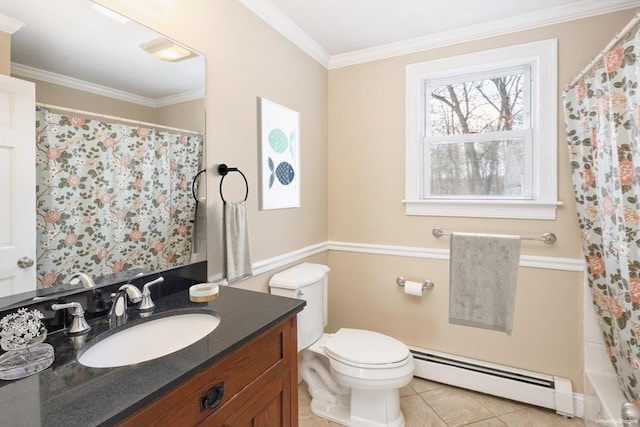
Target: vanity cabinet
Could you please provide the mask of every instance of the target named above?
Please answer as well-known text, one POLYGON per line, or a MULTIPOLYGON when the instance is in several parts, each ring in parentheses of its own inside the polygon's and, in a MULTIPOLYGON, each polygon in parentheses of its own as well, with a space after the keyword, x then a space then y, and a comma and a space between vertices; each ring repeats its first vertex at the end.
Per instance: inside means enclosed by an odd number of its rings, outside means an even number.
POLYGON ((222 358, 149 404, 123 421, 120 426, 156 426, 234 426, 294 427, 298 426, 296 316, 294 314, 232 351, 222 358))

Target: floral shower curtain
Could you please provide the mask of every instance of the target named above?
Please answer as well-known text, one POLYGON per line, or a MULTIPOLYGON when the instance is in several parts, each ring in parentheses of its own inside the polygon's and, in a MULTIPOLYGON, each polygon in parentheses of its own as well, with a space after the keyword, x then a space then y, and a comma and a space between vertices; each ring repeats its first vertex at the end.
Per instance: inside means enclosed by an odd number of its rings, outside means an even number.
POLYGON ((200 166, 203 137, 199 135, 190 135, 126 124, 114 124, 38 107, 36 116, 37 224, 37 255, 38 289, 67 283, 70 275, 82 271, 96 279, 136 268, 156 271, 188 263, 191 255, 195 202, 190 185, 200 166))
POLYGON ((609 50, 604 52, 602 60, 564 92, 565 122, 568 139, 574 191, 576 196, 579 224, 582 232, 584 253, 588 268, 587 275, 597 319, 603 334, 608 354, 618 376, 620 386, 627 399, 640 407, 640 267, 640 86, 640 64, 637 57, 640 53, 640 33, 638 26, 609 50))

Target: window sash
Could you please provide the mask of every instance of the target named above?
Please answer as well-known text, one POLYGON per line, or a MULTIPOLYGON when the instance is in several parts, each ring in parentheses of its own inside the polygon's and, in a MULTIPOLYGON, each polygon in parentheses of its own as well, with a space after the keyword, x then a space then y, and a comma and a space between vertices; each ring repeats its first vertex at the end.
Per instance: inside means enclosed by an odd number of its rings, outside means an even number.
POLYGON ((458 84, 468 82, 510 76, 520 74, 524 74, 523 83, 523 129, 530 129, 532 126, 532 116, 531 112, 533 103, 532 96, 532 87, 535 83, 532 76, 531 63, 527 63, 516 67, 498 68, 480 72, 461 73, 451 77, 427 79, 422 79, 422 99, 424 103, 423 110, 423 122, 421 127, 422 137, 432 137, 431 108, 431 88, 435 87, 458 84))
POLYGON ((517 66, 492 69, 479 72, 460 73, 456 75, 422 80, 423 122, 421 127, 422 139, 422 166, 421 171, 422 179, 421 200, 448 199, 471 200, 532 200, 534 192, 533 166, 533 147, 531 110, 532 106, 532 87, 531 64, 527 63, 517 66), (457 144, 469 142, 487 142, 502 141, 512 139, 522 139, 524 143, 525 154, 524 163, 523 191, 521 196, 481 195, 432 195, 430 186, 431 182, 431 170, 430 155, 432 146, 442 144, 457 144), (433 136, 431 118, 431 91, 433 87, 443 86, 510 76, 523 74, 523 124, 521 129, 464 134, 442 135, 433 136))
POLYGON ((530 129, 520 130, 515 130, 483 133, 428 137, 423 137, 422 152, 422 179, 421 200, 534 200, 534 191, 533 184, 534 180, 533 131, 530 129), (492 195, 431 195, 431 185, 431 148, 436 145, 460 144, 470 142, 477 143, 482 142, 491 143, 508 140, 523 140, 524 147, 523 182, 522 196, 492 195))
POLYGON ((405 196, 403 200, 406 215, 488 218, 509 218, 551 220, 556 219, 557 207, 563 204, 557 200, 557 116, 557 86, 557 39, 548 39, 410 64, 406 66, 405 81, 406 135, 405 170, 405 196), (425 82, 486 72, 494 75, 492 70, 513 68, 526 65, 530 66, 531 88, 529 99, 533 160, 532 180, 533 186, 531 200, 467 200, 460 197, 445 200, 433 199, 426 200, 422 198, 423 190, 425 119, 425 82))

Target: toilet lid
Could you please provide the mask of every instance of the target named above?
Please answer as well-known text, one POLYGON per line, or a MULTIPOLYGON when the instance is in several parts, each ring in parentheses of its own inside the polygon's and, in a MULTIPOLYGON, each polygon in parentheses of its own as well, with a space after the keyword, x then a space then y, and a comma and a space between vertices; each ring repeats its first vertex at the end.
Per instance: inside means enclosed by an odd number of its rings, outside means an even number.
POLYGON ((349 363, 361 365, 386 365, 404 361, 410 354, 409 349, 401 342, 391 337, 371 331, 365 330, 342 328, 329 339, 324 348, 325 352, 329 357, 333 357, 349 363))

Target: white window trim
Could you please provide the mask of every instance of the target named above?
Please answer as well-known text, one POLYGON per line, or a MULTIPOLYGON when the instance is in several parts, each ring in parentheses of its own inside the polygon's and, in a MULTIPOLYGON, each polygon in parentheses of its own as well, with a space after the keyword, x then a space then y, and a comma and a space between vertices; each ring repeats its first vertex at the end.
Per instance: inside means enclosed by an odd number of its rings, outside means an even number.
POLYGON ((557 198, 557 39, 540 41, 408 65, 406 71, 406 181, 405 210, 407 215, 533 219, 555 219, 557 206, 561 204, 557 198), (533 131, 533 200, 509 200, 421 199, 422 144, 420 132, 423 114, 423 108, 421 84, 426 79, 442 78, 457 73, 472 73, 519 65, 525 62, 531 62, 531 77, 539 82, 532 90, 531 122, 533 131))

